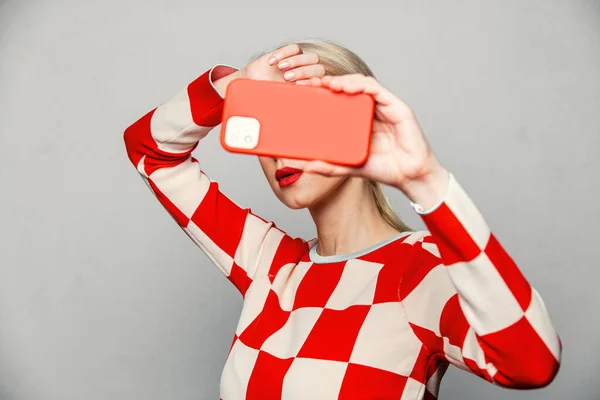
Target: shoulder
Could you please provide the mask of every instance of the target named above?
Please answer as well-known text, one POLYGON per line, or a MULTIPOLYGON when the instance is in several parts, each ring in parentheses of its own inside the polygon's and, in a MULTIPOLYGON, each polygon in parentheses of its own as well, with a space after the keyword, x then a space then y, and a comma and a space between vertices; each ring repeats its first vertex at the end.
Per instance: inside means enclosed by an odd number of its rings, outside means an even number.
POLYGON ((436 268, 442 266, 442 262, 437 244, 435 242, 431 232, 424 230, 413 232, 403 240, 402 244, 407 247, 405 262, 403 264, 403 269, 401 287, 401 292, 409 292, 424 281, 427 276, 436 268))
POLYGON ((440 259, 440 255, 438 247, 430 231, 426 230, 421 230, 412 232, 401 242, 405 245, 409 245, 411 248, 411 252, 416 255, 426 252, 440 259))
POLYGON ((268 270, 268 275, 272 276, 276 275, 283 266, 289 264, 296 264, 308 257, 309 250, 316 241, 315 239, 309 240, 298 237, 294 237, 281 230, 274 225, 272 225, 270 234, 271 238, 267 246, 269 248, 262 251, 270 255, 264 259, 265 266, 268 270))

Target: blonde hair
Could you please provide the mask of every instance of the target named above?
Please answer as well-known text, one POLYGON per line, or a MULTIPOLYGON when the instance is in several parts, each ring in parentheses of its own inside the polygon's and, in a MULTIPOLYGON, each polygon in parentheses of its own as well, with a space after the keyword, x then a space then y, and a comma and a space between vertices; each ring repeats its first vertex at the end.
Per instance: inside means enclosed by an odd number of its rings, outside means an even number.
MULTIPOLYGON (((290 42, 284 44, 296 43, 304 52, 312 52, 319 56, 320 62, 325 68, 327 75, 338 75, 353 74, 357 73, 374 77, 373 73, 366 63, 356 54, 350 50, 340 45, 329 41, 314 39, 290 42)), ((402 232, 413 230, 403 222, 392 208, 384 192, 382 185, 378 182, 367 180, 370 189, 379 213, 386 222, 395 229, 402 232)))

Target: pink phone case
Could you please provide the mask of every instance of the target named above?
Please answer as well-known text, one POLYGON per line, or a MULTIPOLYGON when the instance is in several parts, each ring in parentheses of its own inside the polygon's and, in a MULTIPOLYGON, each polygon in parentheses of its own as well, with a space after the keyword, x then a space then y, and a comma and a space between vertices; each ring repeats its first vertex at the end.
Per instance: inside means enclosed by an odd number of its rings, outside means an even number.
POLYGON ((374 99, 368 94, 349 94, 334 92, 326 88, 299 85, 286 82, 262 81, 240 78, 229 83, 225 99, 221 131, 221 145, 230 152, 268 156, 276 158, 288 158, 310 160, 320 160, 343 165, 358 166, 364 163, 368 157, 374 113, 374 99))

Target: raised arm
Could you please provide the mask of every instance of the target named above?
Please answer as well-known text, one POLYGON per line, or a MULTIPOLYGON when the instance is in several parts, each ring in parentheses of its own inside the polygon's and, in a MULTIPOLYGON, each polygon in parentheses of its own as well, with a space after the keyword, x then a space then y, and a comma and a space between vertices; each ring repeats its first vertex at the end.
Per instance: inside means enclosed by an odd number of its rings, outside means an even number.
POLYGON ((323 71, 315 54, 303 54, 298 45, 289 45, 264 55, 237 72, 233 67, 218 65, 201 75, 169 101, 150 111, 125 130, 124 137, 128 157, 156 197, 189 237, 234 284, 243 295, 256 275, 262 272, 266 275, 276 252, 302 255, 309 245, 300 239, 293 239, 267 221, 255 215, 247 208, 241 208, 220 191, 217 182, 210 180, 200 167, 192 152, 198 144, 221 120, 224 96, 229 82, 238 77, 265 80, 279 80, 285 71, 294 71, 294 81, 320 76, 323 71), (280 61, 288 61, 290 67, 278 68, 280 61), (258 270, 262 265, 267 271, 258 270))
POLYGON ((479 211, 451 173, 447 191, 442 203, 427 211, 418 211, 429 230, 416 233, 405 242, 413 246, 410 252, 412 260, 404 273, 400 290, 406 315, 413 329, 430 354, 501 386, 515 388, 535 388, 545 386, 552 381, 559 367, 562 346, 540 295, 528 282, 514 262, 491 232, 479 211))
POLYGON ((150 111, 126 129, 124 136, 128 157, 156 197, 184 231, 244 295, 256 272, 259 253, 264 252, 263 257, 268 257, 273 253, 285 235, 271 224, 252 214, 249 209, 239 207, 221 192, 217 182, 211 181, 200 168, 198 161, 191 154, 198 144, 221 120, 223 99, 213 84, 221 78, 230 79, 235 69, 224 66, 216 66, 196 79, 169 101, 150 111))

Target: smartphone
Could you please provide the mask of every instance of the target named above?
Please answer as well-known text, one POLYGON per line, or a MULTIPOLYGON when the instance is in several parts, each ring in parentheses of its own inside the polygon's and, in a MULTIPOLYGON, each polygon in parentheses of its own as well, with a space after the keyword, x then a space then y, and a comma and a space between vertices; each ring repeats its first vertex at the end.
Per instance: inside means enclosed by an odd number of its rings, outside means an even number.
POLYGON ((321 160, 340 165, 359 166, 365 163, 369 153, 375 102, 372 96, 364 93, 350 94, 332 91, 328 88, 299 85, 287 82, 262 81, 245 78, 237 78, 229 84, 225 96, 220 140, 223 147, 230 152, 284 158, 308 160, 321 160))

